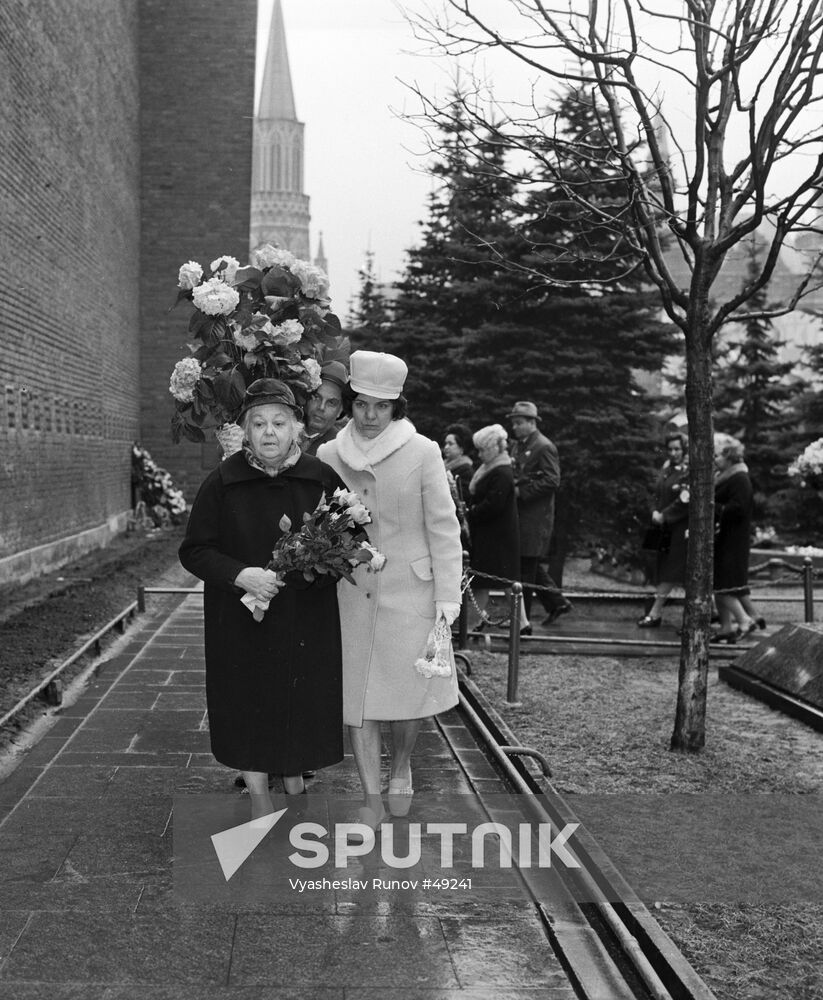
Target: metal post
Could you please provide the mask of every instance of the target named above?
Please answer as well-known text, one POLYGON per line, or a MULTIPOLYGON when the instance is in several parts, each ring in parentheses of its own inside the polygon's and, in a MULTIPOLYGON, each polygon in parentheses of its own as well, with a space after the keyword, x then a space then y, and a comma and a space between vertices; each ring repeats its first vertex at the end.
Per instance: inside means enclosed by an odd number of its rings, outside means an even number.
POLYGON ((813 569, 813 559, 809 556, 805 556, 803 562, 803 578, 804 600, 805 622, 810 623, 814 621, 813 569))
POLYGON ((509 647, 507 691, 506 699, 509 704, 517 704, 518 680, 520 647, 521 603, 523 587, 521 583, 515 582, 512 586, 510 594, 510 624, 509 647))
MULTIPOLYGON (((469 586, 468 584, 463 592, 460 613, 458 620, 458 649, 462 650, 467 647, 468 626, 469 604, 469 586)), ((469 565, 469 554, 465 549, 463 552, 463 573, 465 578, 469 565)))
POLYGON ((137 609, 139 613, 144 613, 146 609, 145 598, 145 585, 139 585, 137 589, 137 609))

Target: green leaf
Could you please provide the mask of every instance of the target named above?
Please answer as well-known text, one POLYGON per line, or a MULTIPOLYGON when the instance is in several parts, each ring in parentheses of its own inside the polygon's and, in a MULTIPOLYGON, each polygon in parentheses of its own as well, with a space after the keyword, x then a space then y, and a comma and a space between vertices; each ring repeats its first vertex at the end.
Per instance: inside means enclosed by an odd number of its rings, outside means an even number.
POLYGON ((272 295, 280 297, 291 297, 300 287, 299 280, 289 272, 277 266, 273 266, 264 276, 260 284, 260 290, 263 295, 272 295))
POLYGON ((184 437, 191 441, 198 443, 206 442, 206 434, 199 428, 188 423, 184 423, 181 429, 184 437))
POLYGON ((240 268, 236 271, 234 281, 234 286, 238 291, 242 289, 247 290, 257 289, 260 285, 263 277, 263 272, 259 269, 251 265, 240 268))

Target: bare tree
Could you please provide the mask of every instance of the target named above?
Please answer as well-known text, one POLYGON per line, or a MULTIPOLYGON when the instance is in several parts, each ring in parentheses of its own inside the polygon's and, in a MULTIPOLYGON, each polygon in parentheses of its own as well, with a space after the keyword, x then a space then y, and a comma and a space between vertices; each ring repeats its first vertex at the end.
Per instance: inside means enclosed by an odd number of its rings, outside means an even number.
MULTIPOLYGON (((676 715, 671 742, 673 750, 696 751, 704 745, 713 549, 712 339, 726 322, 789 313, 804 295, 821 286, 820 253, 807 253, 790 299, 766 310, 754 308, 753 300, 768 283, 784 249, 822 245, 820 208, 823 183, 823 129, 820 125, 823 40, 823 0, 506 0, 442 0, 437 7, 403 3, 416 34, 441 52, 463 58, 488 52, 519 61, 532 90, 529 100, 504 105, 498 92, 485 114, 476 95, 460 111, 483 130, 507 116, 497 135, 517 155, 538 157, 573 206, 620 232, 659 294, 664 311, 683 333, 686 359, 686 405, 690 438, 690 543, 676 715), (578 139, 569 144, 553 131, 548 92, 556 84, 576 88, 599 106, 610 149, 578 139), (626 195, 621 203, 591 197, 591 186, 568 180, 562 165, 572 155, 580 167, 595 157, 621 164, 626 195), (714 302, 713 288, 729 251, 754 237, 764 246, 759 269, 726 301, 714 302)), ((427 118, 442 114, 430 97, 418 91, 427 118)), ((551 274, 551 256, 564 250, 545 246, 543 276, 551 274)))

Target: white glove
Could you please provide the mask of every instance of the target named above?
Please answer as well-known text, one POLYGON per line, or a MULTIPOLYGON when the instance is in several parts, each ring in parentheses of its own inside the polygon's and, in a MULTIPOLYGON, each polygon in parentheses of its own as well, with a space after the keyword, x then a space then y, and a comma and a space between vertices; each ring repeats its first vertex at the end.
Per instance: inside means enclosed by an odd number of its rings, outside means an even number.
POLYGON ((458 617, 461 609, 461 604, 450 602, 443 602, 437 601, 435 604, 435 619, 436 621, 443 616, 450 627, 458 617))

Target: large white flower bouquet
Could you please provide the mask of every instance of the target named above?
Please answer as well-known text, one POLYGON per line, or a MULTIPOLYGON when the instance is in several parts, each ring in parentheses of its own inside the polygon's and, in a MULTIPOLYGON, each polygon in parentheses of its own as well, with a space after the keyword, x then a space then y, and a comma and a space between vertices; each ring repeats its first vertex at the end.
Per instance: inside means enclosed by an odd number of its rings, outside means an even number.
MULTIPOLYGON (((323 495, 314 511, 303 515, 303 523, 299 530, 293 532, 291 520, 285 514, 278 524, 283 534, 277 541, 266 569, 274 571, 282 578, 287 574, 297 572, 306 582, 312 582, 322 575, 344 578, 354 584, 353 569, 363 563, 370 570, 376 572, 383 568, 387 558, 369 543, 364 525, 371 521, 371 516, 356 493, 338 488, 329 500, 323 495)), ((269 603, 260 601, 248 593, 241 600, 253 613, 256 620, 261 621, 269 603)))
POLYGON ((176 364, 170 380, 170 391, 176 402, 171 431, 173 439, 206 440, 205 430, 231 424, 237 417, 247 385, 261 377, 279 378, 290 386, 299 405, 320 385, 320 363, 326 360, 348 360, 349 341, 342 333, 339 319, 330 310, 328 278, 323 271, 284 250, 267 244, 256 252, 253 264, 241 267, 237 259, 225 255, 211 262, 208 277, 199 263, 190 260, 178 269, 178 301, 189 300, 194 307, 188 326, 190 355, 176 364))
POLYGON ((801 455, 794 459, 788 469, 788 474, 792 477, 800 480, 802 485, 806 485, 816 490, 823 490, 823 438, 819 438, 807 446, 801 455))

